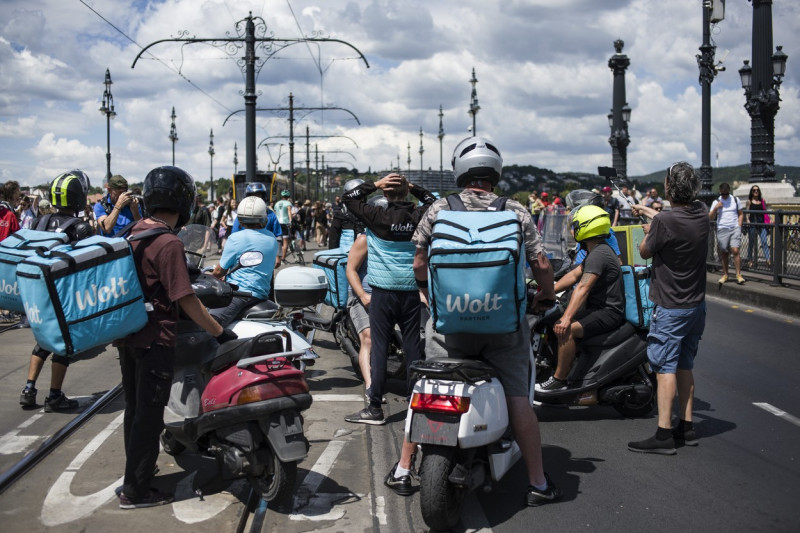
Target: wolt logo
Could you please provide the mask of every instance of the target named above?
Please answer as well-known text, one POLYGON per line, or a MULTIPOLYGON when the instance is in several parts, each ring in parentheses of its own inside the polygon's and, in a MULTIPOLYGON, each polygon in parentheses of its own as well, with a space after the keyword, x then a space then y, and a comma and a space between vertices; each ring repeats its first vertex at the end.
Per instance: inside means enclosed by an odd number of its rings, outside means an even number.
POLYGON ((104 303, 112 299, 116 299, 131 292, 124 286, 129 282, 125 278, 119 277, 110 279, 110 284, 98 287, 96 284, 92 284, 90 289, 85 290, 82 299, 80 290, 75 292, 76 301, 80 310, 83 311, 88 307, 95 307, 99 303, 104 303))
POLYGON ((0 293, 3 293, 9 295, 19 296, 20 294, 17 281, 12 284, 7 283, 4 278, 0 284, 0 293))
POLYGON ((482 299, 478 298, 471 298, 469 293, 464 293, 463 297, 448 294, 446 298, 446 308, 449 313, 455 312, 460 313, 464 313, 468 312, 474 314, 496 311, 500 310, 502 306, 499 302, 504 298, 497 294, 486 293, 482 299))
POLYGON ((42 324, 43 321, 41 317, 39 308, 35 304, 31 305, 26 302, 24 304, 25 313, 27 317, 29 322, 35 324, 42 324))

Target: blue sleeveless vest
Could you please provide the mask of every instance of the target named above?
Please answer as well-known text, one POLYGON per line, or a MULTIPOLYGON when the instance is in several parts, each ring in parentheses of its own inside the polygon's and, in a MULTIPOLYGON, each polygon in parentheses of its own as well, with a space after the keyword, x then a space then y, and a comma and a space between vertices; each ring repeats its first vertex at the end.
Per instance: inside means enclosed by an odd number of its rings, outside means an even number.
POLYGON ((413 261, 416 247, 412 241, 390 241, 381 239, 367 229, 368 259, 368 270, 369 282, 371 286, 386 290, 407 291, 418 291, 413 272, 413 261))

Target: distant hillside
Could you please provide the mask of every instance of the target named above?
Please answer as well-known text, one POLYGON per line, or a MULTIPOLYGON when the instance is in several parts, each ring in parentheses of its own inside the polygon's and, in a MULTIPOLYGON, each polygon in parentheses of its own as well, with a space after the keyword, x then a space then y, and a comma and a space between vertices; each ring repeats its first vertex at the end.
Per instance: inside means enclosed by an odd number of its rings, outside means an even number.
MULTIPOLYGON (((726 182, 732 185, 749 181, 750 169, 749 164, 735 166, 712 168, 712 181, 715 186, 721 183, 726 182)), ((800 167, 776 165, 776 177, 778 181, 782 180, 785 174, 789 180, 796 181, 800 176, 800 167)), ((630 179, 637 182, 644 182, 663 181, 666 169, 663 169, 644 176, 631 176, 630 179)))

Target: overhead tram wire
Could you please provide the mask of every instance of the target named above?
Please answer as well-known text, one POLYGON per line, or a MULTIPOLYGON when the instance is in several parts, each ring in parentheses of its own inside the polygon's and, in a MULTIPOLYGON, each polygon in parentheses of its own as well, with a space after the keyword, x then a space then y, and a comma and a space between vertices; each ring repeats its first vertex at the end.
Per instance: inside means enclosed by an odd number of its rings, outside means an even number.
MULTIPOLYGON (((189 79, 173 66, 148 51, 147 54, 183 79, 193 87, 221 107, 230 113, 234 112, 230 108, 212 96, 189 79)), ((83 0, 79 0, 82 4, 95 14, 115 30, 132 43, 143 50, 143 47, 119 28, 83 0)))

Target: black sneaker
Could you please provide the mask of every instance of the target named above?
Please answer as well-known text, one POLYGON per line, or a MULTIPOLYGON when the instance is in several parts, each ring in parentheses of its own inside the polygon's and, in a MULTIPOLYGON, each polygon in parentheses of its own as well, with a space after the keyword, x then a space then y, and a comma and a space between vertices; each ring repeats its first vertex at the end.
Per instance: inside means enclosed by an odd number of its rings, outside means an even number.
POLYGON ((160 492, 156 489, 150 489, 146 495, 136 498, 130 498, 123 493, 119 493, 120 509, 132 509, 152 507, 168 504, 172 502, 174 498, 172 494, 165 494, 160 492))
POLYGON ((534 507, 540 506, 548 503, 552 503, 561 499, 562 495, 561 491, 557 488, 547 474, 545 472, 545 476, 547 483, 547 488, 542 491, 530 484, 527 490, 526 499, 527 506, 534 507))
POLYGON ((69 399, 63 392, 58 397, 54 398, 48 397, 45 401, 45 412, 51 412, 75 409, 79 406, 79 402, 73 399, 69 399))
POLYGON ((19 402, 21 406, 26 407, 31 407, 36 405, 36 401, 37 389, 33 388, 26 388, 21 393, 19 402))
POLYGON ((535 391, 540 392, 549 392, 563 390, 567 388, 567 384, 565 380, 561 380, 551 376, 548 380, 542 383, 537 383, 535 386, 535 391))
POLYGON ((382 408, 375 408, 368 406, 360 411, 351 415, 345 417, 345 420, 352 423, 362 423, 374 425, 381 425, 385 424, 385 420, 382 408))
POLYGON ((684 445, 689 446, 697 446, 699 443, 694 429, 684 430, 678 427, 672 428, 672 436, 675 441, 681 441, 684 445))
POLYGON ((666 439, 660 440, 655 435, 647 439, 640 441, 632 441, 628 443, 628 450, 641 453, 649 453, 667 455, 674 455, 677 453, 674 440, 671 436, 666 439))
POLYGON ((402 476, 399 478, 395 478, 394 474, 399 463, 396 463, 389 472, 384 480, 384 484, 400 496, 408 496, 413 494, 415 490, 411 482, 411 475, 409 474, 402 476))

